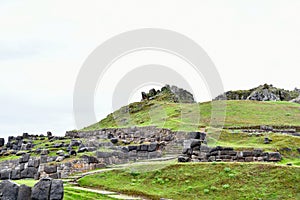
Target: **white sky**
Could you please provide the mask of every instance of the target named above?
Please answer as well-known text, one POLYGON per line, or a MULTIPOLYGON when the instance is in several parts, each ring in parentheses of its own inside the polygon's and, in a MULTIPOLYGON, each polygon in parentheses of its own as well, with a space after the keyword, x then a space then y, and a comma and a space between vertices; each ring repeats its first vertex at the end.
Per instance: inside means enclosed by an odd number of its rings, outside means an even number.
MULTIPOLYGON (((111 37, 126 31, 142 28, 160 28, 169 29, 184 34, 198 43, 208 54, 215 64, 222 78, 225 90, 246 89, 265 83, 271 83, 276 86, 288 89, 299 87, 300 41, 300 1, 296 0, 262 0, 208 1, 192 0, 188 1, 162 0, 143 1, 139 0, 80 1, 70 0, 32 1, 0 0, 0 137, 20 134, 24 132, 35 133, 43 133, 49 130, 56 134, 64 134, 66 130, 76 129, 73 118, 73 90, 76 78, 82 64, 89 54, 99 45, 111 37)), ((159 64, 163 63, 174 64, 174 68, 184 64, 174 58, 170 58, 162 54, 148 52, 143 54, 132 55, 120 60, 113 66, 118 72, 118 66, 135 66, 152 63, 159 64)), ((108 76, 105 88, 99 88, 96 98, 96 112, 99 120, 111 112, 111 98, 113 87, 122 76, 121 72, 108 76)), ((196 89, 196 95, 198 101, 208 100, 209 96, 204 87, 200 86, 196 89)), ((134 93, 131 101, 140 98, 138 93, 134 93)))

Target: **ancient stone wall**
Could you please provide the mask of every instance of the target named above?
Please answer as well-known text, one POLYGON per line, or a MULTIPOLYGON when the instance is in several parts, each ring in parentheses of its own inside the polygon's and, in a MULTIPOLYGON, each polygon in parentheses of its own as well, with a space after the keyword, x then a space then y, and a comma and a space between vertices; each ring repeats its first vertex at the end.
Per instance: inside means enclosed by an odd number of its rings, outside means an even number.
POLYGON ((40 199, 47 200, 61 200, 63 199, 64 191, 63 182, 60 180, 55 180, 47 178, 48 179, 42 179, 37 183, 35 184, 33 188, 29 187, 25 185, 19 185, 8 180, 0 182, 0 199, 7 200, 42 200, 40 199))

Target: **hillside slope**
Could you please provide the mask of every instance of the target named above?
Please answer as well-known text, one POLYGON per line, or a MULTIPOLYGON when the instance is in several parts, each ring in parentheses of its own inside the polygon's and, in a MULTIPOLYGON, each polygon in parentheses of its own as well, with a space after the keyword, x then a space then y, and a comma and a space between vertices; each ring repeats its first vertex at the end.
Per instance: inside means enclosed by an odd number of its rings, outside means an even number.
POLYGON ((211 117, 212 104, 217 105, 226 103, 226 113, 220 113, 220 115, 224 114, 225 118, 225 128, 236 127, 243 127, 264 125, 283 126, 300 126, 300 104, 290 102, 278 101, 270 101, 266 102, 237 100, 229 101, 217 101, 194 104, 180 104, 161 101, 156 101, 152 100, 133 103, 118 110, 104 118, 99 122, 84 128, 83 131, 96 130, 103 128, 114 127, 145 126, 154 125, 160 127, 168 128, 174 130, 183 130, 188 131, 199 130, 199 128, 209 126, 211 121, 211 117))

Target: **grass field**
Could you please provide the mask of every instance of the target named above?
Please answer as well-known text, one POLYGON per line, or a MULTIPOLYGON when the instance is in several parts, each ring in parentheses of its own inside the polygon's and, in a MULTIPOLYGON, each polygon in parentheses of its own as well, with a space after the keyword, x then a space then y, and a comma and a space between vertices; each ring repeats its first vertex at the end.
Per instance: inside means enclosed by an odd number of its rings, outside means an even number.
POLYGON ((300 199, 300 184, 298 184, 300 179, 300 168, 268 164, 248 163, 190 163, 186 164, 173 164, 159 170, 149 171, 138 171, 118 170, 87 176, 79 180, 80 185, 86 187, 107 189, 121 192, 129 194, 142 195, 146 196, 152 199, 168 198, 175 199, 221 199, 270 199, 274 200, 291 199, 295 200, 300 199))
POLYGON ((146 101, 142 102, 133 103, 116 111, 97 123, 82 129, 84 131, 95 130, 103 128, 116 127, 143 126, 155 125, 159 127, 168 128, 174 130, 181 130, 190 131, 199 130, 200 127, 206 127, 212 125, 210 124, 212 117, 214 120, 221 121, 224 117, 225 121, 224 125, 226 128, 233 127, 257 126, 262 125, 287 126, 300 126, 300 104, 285 102, 270 102, 248 101, 217 101, 194 104, 179 104, 166 102, 152 101, 146 101), (212 107, 215 109, 214 116, 211 115, 212 107), (224 109, 223 105, 226 105, 226 112, 224 109))

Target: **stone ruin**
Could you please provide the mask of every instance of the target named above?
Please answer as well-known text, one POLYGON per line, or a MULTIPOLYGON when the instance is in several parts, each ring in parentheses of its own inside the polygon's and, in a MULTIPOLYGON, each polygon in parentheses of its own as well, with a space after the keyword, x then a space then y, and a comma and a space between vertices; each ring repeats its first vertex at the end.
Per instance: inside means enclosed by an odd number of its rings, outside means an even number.
POLYGON ((68 131, 64 137, 55 137, 48 133, 47 136, 40 136, 25 134, 21 136, 9 138, 8 143, 0 148, 0 156, 17 155, 21 157, 16 160, 8 160, 0 162, 0 180, 6 180, 10 179, 14 180, 28 178, 40 179, 48 177, 53 179, 66 178, 71 174, 103 168, 107 165, 116 164, 122 164, 134 161, 160 158, 164 155, 171 155, 178 158, 178 162, 210 162, 214 161, 235 162, 252 162, 256 161, 267 162, 274 162, 282 160, 279 152, 264 152, 260 149, 256 149, 249 151, 236 151, 230 147, 211 147, 207 146, 206 137, 206 133, 200 132, 193 132, 173 131, 166 129, 151 126, 147 127, 110 128, 93 131, 68 131), (52 142, 49 148, 59 148, 55 155, 49 156, 49 149, 34 149, 35 143, 34 141, 37 136, 43 141, 47 137, 52 142), (94 152, 94 156, 85 155, 84 152, 94 152), (80 157, 74 157, 79 153, 80 157), (69 157, 74 159, 67 160, 69 157), (71 142, 63 142, 66 140, 71 142))
POLYGON ((223 147, 219 146, 215 147, 211 147, 207 146, 206 137, 206 133, 196 132, 191 132, 190 135, 190 139, 184 141, 184 147, 182 153, 178 158, 178 162, 276 162, 281 161, 282 157, 279 152, 265 152, 261 149, 255 149, 251 151, 236 151, 231 147, 223 147))
POLYGON ((62 200, 64 195, 64 191, 63 182, 60 180, 56 180, 49 178, 44 178, 39 181, 39 182, 35 184, 33 188, 30 187, 25 185, 19 185, 8 180, 7 180, 0 182, 0 199, 5 200, 62 200))
POLYGON ((193 96, 194 95, 189 92, 188 91, 181 88, 179 88, 175 86, 165 85, 165 86, 160 89, 162 90, 155 90, 154 88, 150 90, 149 91, 148 93, 144 92, 140 93, 142 94, 142 100, 151 100, 156 99, 163 100, 171 102, 180 103, 195 103, 195 101, 193 96))

